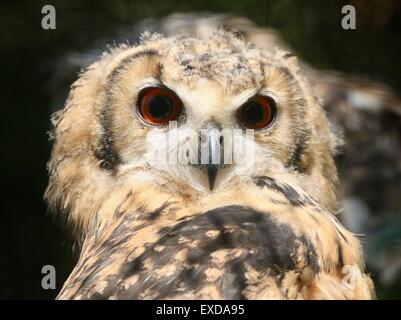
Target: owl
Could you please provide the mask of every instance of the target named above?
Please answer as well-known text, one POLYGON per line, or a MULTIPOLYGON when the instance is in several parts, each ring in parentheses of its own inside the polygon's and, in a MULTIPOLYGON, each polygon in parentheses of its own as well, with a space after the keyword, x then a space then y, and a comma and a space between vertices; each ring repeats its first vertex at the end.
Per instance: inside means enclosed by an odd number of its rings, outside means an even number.
POLYGON ((108 51, 84 71, 73 85, 64 108, 54 115, 53 148, 49 165, 49 184, 45 196, 50 208, 59 214, 72 229, 81 250, 79 261, 59 294, 60 299, 374 299, 374 285, 365 270, 360 241, 335 218, 337 173, 333 158, 338 144, 322 108, 294 55, 274 46, 261 48, 248 41, 240 32, 220 28, 206 34, 174 36, 144 33, 136 45, 122 45, 108 51))

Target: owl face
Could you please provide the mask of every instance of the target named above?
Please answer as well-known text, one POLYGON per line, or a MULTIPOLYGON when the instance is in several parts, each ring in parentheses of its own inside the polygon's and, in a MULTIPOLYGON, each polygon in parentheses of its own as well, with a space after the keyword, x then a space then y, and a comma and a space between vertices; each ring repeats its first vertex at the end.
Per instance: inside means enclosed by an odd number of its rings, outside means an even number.
POLYGON ((82 194, 90 193, 90 199, 103 196, 112 186, 122 182, 134 185, 139 181, 144 180, 175 190, 191 191, 197 194, 216 192, 240 185, 255 176, 264 175, 275 177, 285 176, 321 201, 323 205, 332 206, 334 201, 333 184, 337 176, 332 157, 336 144, 322 110, 301 73, 294 56, 279 50, 260 50, 232 33, 225 31, 216 31, 209 39, 201 39, 178 37, 166 38, 156 35, 143 38, 141 44, 135 47, 121 47, 112 51, 90 67, 73 86, 66 107, 56 118, 55 141, 50 167, 50 182, 47 197, 66 206, 66 198, 73 206, 73 191, 81 190, 79 200, 86 198, 82 194))
POLYGON ((195 39, 159 39, 150 41, 141 48, 131 50, 116 61, 109 73, 103 93, 105 97, 101 107, 101 129, 112 144, 108 150, 118 162, 109 164, 106 158, 99 157, 105 166, 111 168, 122 167, 126 170, 145 166, 151 180, 163 176, 199 191, 217 190, 238 176, 250 176, 260 173, 277 174, 300 166, 300 153, 311 125, 305 111, 307 103, 300 87, 288 69, 252 47, 237 48, 235 39, 230 39, 230 45, 224 43, 222 36, 208 43, 195 39), (246 135, 246 129, 254 130, 250 134, 246 135), (235 140, 242 133, 242 141, 235 140))

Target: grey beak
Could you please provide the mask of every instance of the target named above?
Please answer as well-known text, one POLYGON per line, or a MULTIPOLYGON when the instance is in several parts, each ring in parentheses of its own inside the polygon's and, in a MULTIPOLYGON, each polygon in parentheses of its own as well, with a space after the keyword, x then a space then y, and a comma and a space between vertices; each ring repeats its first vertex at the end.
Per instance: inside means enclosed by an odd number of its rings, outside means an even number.
POLYGON ((208 174, 209 189, 212 191, 214 187, 215 182, 219 168, 219 165, 212 164, 208 164, 207 166, 206 164, 207 176, 208 174))
POLYGON ((202 135, 202 151, 201 158, 202 164, 206 170, 207 173, 209 186, 210 190, 213 190, 218 172, 220 168, 221 159, 220 133, 218 129, 214 128, 211 128, 203 130, 202 135))

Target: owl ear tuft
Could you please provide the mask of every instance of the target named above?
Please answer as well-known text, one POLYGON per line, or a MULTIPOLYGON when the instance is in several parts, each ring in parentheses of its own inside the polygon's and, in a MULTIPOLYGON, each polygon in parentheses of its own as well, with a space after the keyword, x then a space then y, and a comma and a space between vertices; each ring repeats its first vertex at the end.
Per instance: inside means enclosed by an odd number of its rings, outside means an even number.
POLYGON ((290 69, 295 72, 297 72, 300 68, 300 64, 299 60, 297 56, 291 52, 280 50, 278 50, 278 58, 283 61, 284 64, 290 69))

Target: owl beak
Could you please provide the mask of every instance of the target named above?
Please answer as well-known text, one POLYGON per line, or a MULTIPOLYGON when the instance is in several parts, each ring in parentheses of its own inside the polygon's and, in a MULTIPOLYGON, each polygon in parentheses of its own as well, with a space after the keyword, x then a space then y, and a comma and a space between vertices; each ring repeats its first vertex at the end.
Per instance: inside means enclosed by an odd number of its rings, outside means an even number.
POLYGON ((208 174, 209 189, 212 191, 214 188, 214 186, 218 171, 219 167, 219 165, 212 164, 208 164, 207 166, 206 164, 207 176, 208 174))
POLYGON ((206 134, 203 135, 204 142, 203 144, 202 163, 206 171, 208 178, 209 189, 212 190, 214 189, 216 178, 221 165, 220 158, 221 160, 221 150, 220 135, 219 131, 215 128, 206 130, 206 134))

